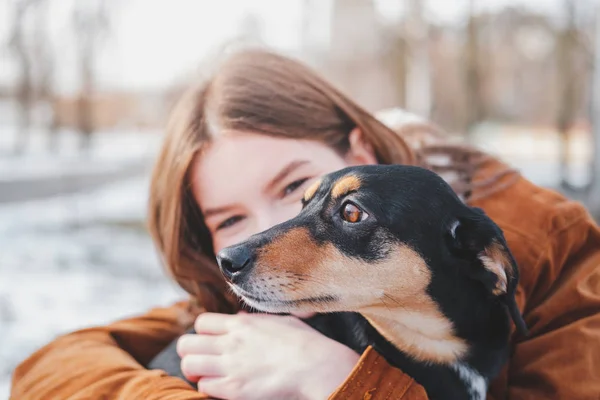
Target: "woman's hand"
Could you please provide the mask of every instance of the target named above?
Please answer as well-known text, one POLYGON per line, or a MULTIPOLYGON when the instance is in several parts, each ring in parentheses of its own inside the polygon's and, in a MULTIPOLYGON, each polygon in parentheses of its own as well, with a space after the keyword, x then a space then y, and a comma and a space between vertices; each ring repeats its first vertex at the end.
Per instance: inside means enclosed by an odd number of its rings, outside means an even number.
POLYGON ((197 318, 195 325, 196 334, 182 336, 179 340, 177 350, 182 359, 181 368, 186 377, 192 381, 198 380, 198 390, 210 396, 229 400, 240 399, 325 399, 344 381, 358 361, 359 355, 349 348, 323 335, 294 316, 240 313, 235 315, 204 313, 197 318))

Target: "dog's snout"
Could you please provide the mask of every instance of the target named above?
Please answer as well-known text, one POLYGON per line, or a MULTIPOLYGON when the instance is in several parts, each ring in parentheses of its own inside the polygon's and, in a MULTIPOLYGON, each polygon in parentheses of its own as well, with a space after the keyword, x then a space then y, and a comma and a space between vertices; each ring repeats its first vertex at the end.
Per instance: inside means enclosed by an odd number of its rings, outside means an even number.
POLYGON ((228 279, 232 279, 235 277, 240 275, 247 270, 252 263, 252 252, 245 246, 235 246, 222 249, 217 256, 217 262, 222 272, 228 279))

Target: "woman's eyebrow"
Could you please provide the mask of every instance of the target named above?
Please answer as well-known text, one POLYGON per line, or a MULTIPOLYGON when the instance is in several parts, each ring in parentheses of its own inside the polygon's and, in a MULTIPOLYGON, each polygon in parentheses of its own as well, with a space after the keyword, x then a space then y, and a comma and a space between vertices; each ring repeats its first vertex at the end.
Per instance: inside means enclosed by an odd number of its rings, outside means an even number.
POLYGON ((275 177, 271 179, 265 188, 266 191, 271 191, 274 187, 278 185, 289 175, 295 170, 301 166, 310 163, 306 160, 295 160, 286 165, 275 177))
POLYGON ((203 210, 204 219, 206 219, 215 215, 226 213, 232 210, 234 208, 231 206, 223 206, 225 207, 221 207, 211 208, 203 210))

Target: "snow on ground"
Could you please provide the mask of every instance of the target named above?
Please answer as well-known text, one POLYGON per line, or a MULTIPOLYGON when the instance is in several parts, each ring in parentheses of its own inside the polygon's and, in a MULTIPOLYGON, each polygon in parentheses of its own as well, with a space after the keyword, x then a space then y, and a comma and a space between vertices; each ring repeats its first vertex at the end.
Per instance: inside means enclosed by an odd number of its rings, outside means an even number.
POLYGON ((48 133, 46 129, 31 129, 27 149, 23 154, 17 155, 12 154, 15 140, 15 129, 0 125, 0 180, 18 180, 35 179, 50 176, 54 176, 75 171, 88 174, 115 170, 126 164, 140 160, 144 160, 154 155, 162 137, 159 131, 135 130, 98 132, 92 136, 89 150, 80 152, 80 137, 73 130, 61 130, 58 134, 57 152, 48 152, 48 133))
POLYGON ((35 350, 60 334, 89 326, 107 323, 114 320, 143 312, 151 307, 167 305, 184 297, 183 292, 167 278, 157 259, 155 251, 146 232, 134 226, 143 220, 147 190, 147 178, 143 177, 112 185, 86 194, 0 207, 0 337, 4 338, 0 351, 0 399, 8 398, 9 380, 15 366, 35 350))
POLYGON ((38 229, 63 229, 68 226, 90 224, 95 222, 110 221, 140 221, 145 218, 147 197, 148 197, 148 176, 123 180, 86 193, 81 193, 37 200, 25 201, 0 206, 0 235, 6 235, 16 231, 34 231, 38 229))
MULTIPOLYGON (((0 400, 8 399, 11 375, 16 365, 33 352, 60 334, 142 313, 152 307, 168 305, 185 297, 181 289, 169 280, 159 262, 150 239, 143 226, 148 192, 148 174, 122 180, 82 193, 14 203, 0 204, 0 338, 0 400)), ((106 133, 94 139, 93 146, 88 154, 82 155, 64 145, 58 155, 48 155, 43 148, 30 148, 23 156, 3 158, 0 150, 0 179, 23 180, 59 175, 74 168, 84 177, 88 174, 110 170, 114 166, 153 156, 159 137, 156 133, 125 132, 121 134, 106 133)), ((41 133, 36 140, 40 143, 44 137, 41 133)))

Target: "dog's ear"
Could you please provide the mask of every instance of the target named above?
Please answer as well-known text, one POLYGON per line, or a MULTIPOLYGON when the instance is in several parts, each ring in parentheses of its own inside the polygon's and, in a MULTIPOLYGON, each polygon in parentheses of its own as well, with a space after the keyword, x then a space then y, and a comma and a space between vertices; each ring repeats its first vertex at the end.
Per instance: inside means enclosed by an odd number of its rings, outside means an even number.
POLYGON ((471 213, 467 216, 455 220, 449 228, 450 249, 455 255, 468 261, 465 265, 464 271, 469 277, 482 283, 488 293, 502 301, 507 307, 511 316, 520 334, 527 335, 527 329, 520 312, 516 304, 515 293, 519 278, 519 271, 515 260, 509 249, 502 232, 498 226, 479 208, 471 208, 471 213))

